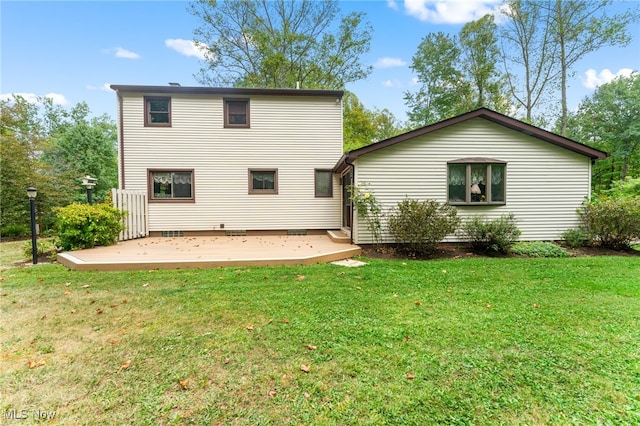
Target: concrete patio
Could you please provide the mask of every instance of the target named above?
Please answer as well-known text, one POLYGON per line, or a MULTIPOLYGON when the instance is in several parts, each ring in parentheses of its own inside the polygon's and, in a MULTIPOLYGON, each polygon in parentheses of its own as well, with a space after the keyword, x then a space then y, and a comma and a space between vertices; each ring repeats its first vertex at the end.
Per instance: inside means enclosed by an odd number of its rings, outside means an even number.
POLYGON ((361 254, 361 247, 346 242, 330 238, 329 235, 262 235, 258 236, 222 236, 161 238, 151 237, 121 242, 116 245, 62 253, 58 254, 57 261, 68 268, 79 270, 94 270, 111 271, 134 270, 204 268, 240 266, 266 266, 314 264, 346 259, 361 254))

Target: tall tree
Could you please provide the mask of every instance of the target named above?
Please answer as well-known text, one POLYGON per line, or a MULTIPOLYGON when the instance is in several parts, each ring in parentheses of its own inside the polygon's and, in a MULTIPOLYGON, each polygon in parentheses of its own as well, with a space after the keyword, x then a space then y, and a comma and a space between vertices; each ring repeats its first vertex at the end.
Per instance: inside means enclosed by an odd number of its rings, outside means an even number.
POLYGON ((416 73, 418 82, 422 85, 415 93, 405 92, 404 98, 406 104, 409 109, 408 113, 409 121, 415 126, 421 126, 428 125, 473 109, 474 101, 471 96, 470 84, 465 80, 463 72, 459 67, 462 53, 459 47, 457 37, 438 32, 428 34, 420 43, 412 59, 411 69, 416 73))
POLYGON ((341 17, 339 24, 335 24, 340 12, 337 0, 316 1, 310 0, 253 0, 216 2, 209 0, 198 0, 190 4, 190 12, 200 20, 200 25, 194 32, 195 42, 206 50, 206 61, 197 78, 202 84, 249 87, 292 88, 298 84, 306 88, 342 89, 348 83, 362 79, 369 75, 371 68, 363 65, 360 60, 361 56, 369 50, 372 28, 361 11, 341 17))
POLYGON ((551 3, 546 3, 552 40, 556 47, 556 55, 560 70, 561 106, 561 117, 560 134, 565 134, 568 114, 567 97, 568 78, 574 65, 587 54, 607 46, 625 46, 630 42, 631 38, 627 30, 630 23, 637 22, 639 15, 637 11, 629 11, 608 16, 607 11, 613 2, 612 0, 555 0, 551 3))
POLYGON ((504 113, 511 107, 504 96, 505 77, 498 67, 500 59, 500 52, 497 41, 497 26, 494 21, 493 15, 485 15, 482 19, 465 24, 458 35, 462 52, 462 68, 465 76, 471 83, 471 88, 475 94, 475 108, 486 107, 504 113))
POLYGON ((548 96, 559 70, 555 61, 556 53, 552 39, 550 17, 546 12, 551 4, 551 0, 542 1, 538 0, 510 0, 502 11, 506 18, 502 28, 501 38, 502 42, 501 50, 509 92, 518 107, 524 110, 525 120, 531 123, 534 119, 534 110, 539 106, 550 100, 548 96))
POLYGON ((40 158, 47 142, 45 128, 39 115, 39 107, 18 96, 10 100, 0 100, 0 136, 2 140, 0 147, 0 227, 6 230, 8 226, 22 227, 26 232, 30 222, 29 202, 26 196, 26 188, 33 185, 38 190, 37 203, 40 220, 46 230, 51 223, 51 209, 55 206, 65 204, 70 199, 65 193, 65 186, 40 158))
POLYGON ((346 92, 343 98, 343 130, 344 150, 349 151, 395 136, 403 131, 403 126, 393 114, 387 109, 380 110, 376 108, 372 110, 367 109, 354 93, 350 92, 346 92))
POLYGON ((592 96, 584 99, 580 104, 576 113, 569 115, 567 130, 569 136, 600 149, 611 153, 611 158, 599 161, 594 168, 594 188, 608 188, 612 182, 629 176, 640 177, 640 76, 637 72, 628 77, 620 77, 599 87, 592 96))

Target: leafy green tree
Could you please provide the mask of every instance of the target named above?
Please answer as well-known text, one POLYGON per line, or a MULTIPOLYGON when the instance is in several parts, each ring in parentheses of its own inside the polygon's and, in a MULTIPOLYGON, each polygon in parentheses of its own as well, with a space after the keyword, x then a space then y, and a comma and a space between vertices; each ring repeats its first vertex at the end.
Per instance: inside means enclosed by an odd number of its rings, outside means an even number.
POLYGON ((95 199, 100 200, 106 197, 111 188, 117 187, 117 160, 115 126, 111 123, 93 119, 93 123, 81 122, 65 127, 64 131, 57 137, 53 138, 45 149, 42 159, 58 176, 67 181, 69 186, 76 189, 74 200, 81 201, 86 199, 84 187, 80 187, 80 178, 87 175, 97 178, 97 183, 94 189, 95 199))
POLYGON ((34 186, 38 190, 37 201, 38 215, 43 228, 47 229, 53 222, 52 207, 70 201, 64 194, 64 186, 41 160, 40 155, 46 144, 45 129, 40 119, 38 106, 30 103, 18 96, 11 100, 0 100, 0 136, 2 140, 0 147, 0 227, 5 230, 9 227, 16 227, 28 230, 30 221, 29 202, 26 193, 27 187, 34 186))
POLYGON ((594 189, 608 189, 614 181, 625 179, 627 176, 640 177, 640 76, 637 72, 628 77, 619 77, 612 81, 599 87, 592 96, 585 98, 580 104, 576 113, 570 115, 567 125, 567 132, 570 137, 610 153, 611 157, 596 163, 594 167, 594 189))
POLYGON ((503 94, 506 92, 505 77, 498 68, 500 57, 500 52, 497 41, 497 27, 493 15, 485 15, 481 19, 465 24, 459 35, 459 39, 462 52, 462 66, 465 76, 471 83, 471 87, 475 94, 475 103, 474 108, 486 107, 505 114, 511 106, 503 94))
POLYGON ((631 39, 628 28, 631 23, 636 23, 640 16, 637 10, 632 10, 622 13, 611 15, 607 13, 613 3, 613 0, 556 0, 546 3, 546 7, 551 6, 547 11, 550 18, 551 39, 556 47, 556 60, 560 68, 561 108, 560 133, 565 136, 568 117, 567 96, 568 78, 574 65, 587 54, 608 46, 627 46, 631 39))
POLYGON ((89 107, 81 102, 69 110, 53 104, 49 99, 39 99, 35 105, 18 96, 13 99, 0 101, 2 113, 0 131, 2 139, 0 155, 0 219, 2 228, 9 226, 28 228, 30 219, 26 187, 33 186, 38 189, 37 202, 39 222, 44 230, 49 229, 54 223, 53 208, 69 204, 72 200, 82 201, 86 200, 85 190, 80 184, 81 177, 90 174, 98 179, 96 198, 101 199, 111 187, 117 186, 116 125, 106 116, 89 119, 89 107))
POLYGON ((403 131, 402 125, 394 115, 387 109, 380 110, 376 108, 372 110, 367 109, 357 96, 351 92, 346 92, 343 98, 343 130, 344 150, 349 151, 395 136, 403 131))
POLYGON ((408 113, 409 121, 415 126, 421 126, 428 125, 473 109, 474 102, 470 95, 470 84, 465 80, 463 71, 458 67, 461 61, 462 53, 458 45, 458 38, 440 32, 431 33, 424 37, 412 59, 411 69, 417 74, 418 82, 422 85, 415 93, 405 92, 404 98, 406 104, 409 109, 408 113))
POLYGON ((194 32, 196 43, 207 51, 204 66, 197 77, 201 84, 248 87, 295 88, 297 83, 306 88, 341 89, 348 83, 365 78, 371 71, 371 67, 362 66, 360 57, 369 50, 372 28, 365 18, 365 14, 360 12, 341 17, 340 22, 336 24, 340 12, 337 0, 318 1, 308 0, 273 0, 222 1, 198 0, 190 4, 190 11, 200 21, 200 25, 194 32))
POLYGON ((497 28, 493 16, 487 15, 480 19, 466 24, 457 36, 452 36, 441 33, 431 33, 423 39, 412 59, 411 67, 417 75, 421 87, 414 93, 405 92, 405 100, 408 107, 410 122, 415 125, 424 126, 481 107, 487 107, 506 114, 511 108, 509 100, 504 95, 506 78, 498 68, 500 55, 497 40, 497 28))

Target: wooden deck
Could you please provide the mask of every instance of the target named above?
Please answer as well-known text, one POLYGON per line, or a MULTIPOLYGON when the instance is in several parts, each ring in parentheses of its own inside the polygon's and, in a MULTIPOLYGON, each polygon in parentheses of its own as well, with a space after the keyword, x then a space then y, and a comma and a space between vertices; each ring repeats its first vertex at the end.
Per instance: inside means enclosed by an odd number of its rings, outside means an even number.
POLYGON ((106 271, 206 268, 242 266, 267 266, 313 264, 348 259, 361 254, 361 247, 350 244, 348 239, 342 238, 339 234, 332 237, 325 235, 290 236, 286 235, 186 237, 160 238, 151 237, 121 242, 113 246, 68 252, 58 254, 57 261, 68 268, 79 270, 99 270, 106 271))

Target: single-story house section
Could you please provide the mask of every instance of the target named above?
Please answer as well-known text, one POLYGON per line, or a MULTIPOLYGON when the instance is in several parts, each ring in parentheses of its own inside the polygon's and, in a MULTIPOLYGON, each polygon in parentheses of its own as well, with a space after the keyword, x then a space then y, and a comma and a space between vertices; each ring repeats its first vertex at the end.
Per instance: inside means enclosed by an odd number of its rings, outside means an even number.
MULTIPOLYGON (((489 219, 513 212, 522 232, 520 240, 558 240, 564 231, 579 226, 578 209, 591 190, 591 166, 595 160, 605 158, 606 153, 487 109, 483 108, 376 143, 344 154, 332 170, 342 175, 342 182, 371 192, 378 199, 383 212, 387 212, 405 198, 424 200, 430 199, 457 206, 459 216, 483 215, 489 219)), ((343 226, 351 231, 352 241, 357 244, 375 243, 366 225, 345 201, 343 205, 343 226)), ((382 242, 393 242, 383 217, 382 242)), ((451 235, 447 239, 454 242, 458 237, 451 235)))

